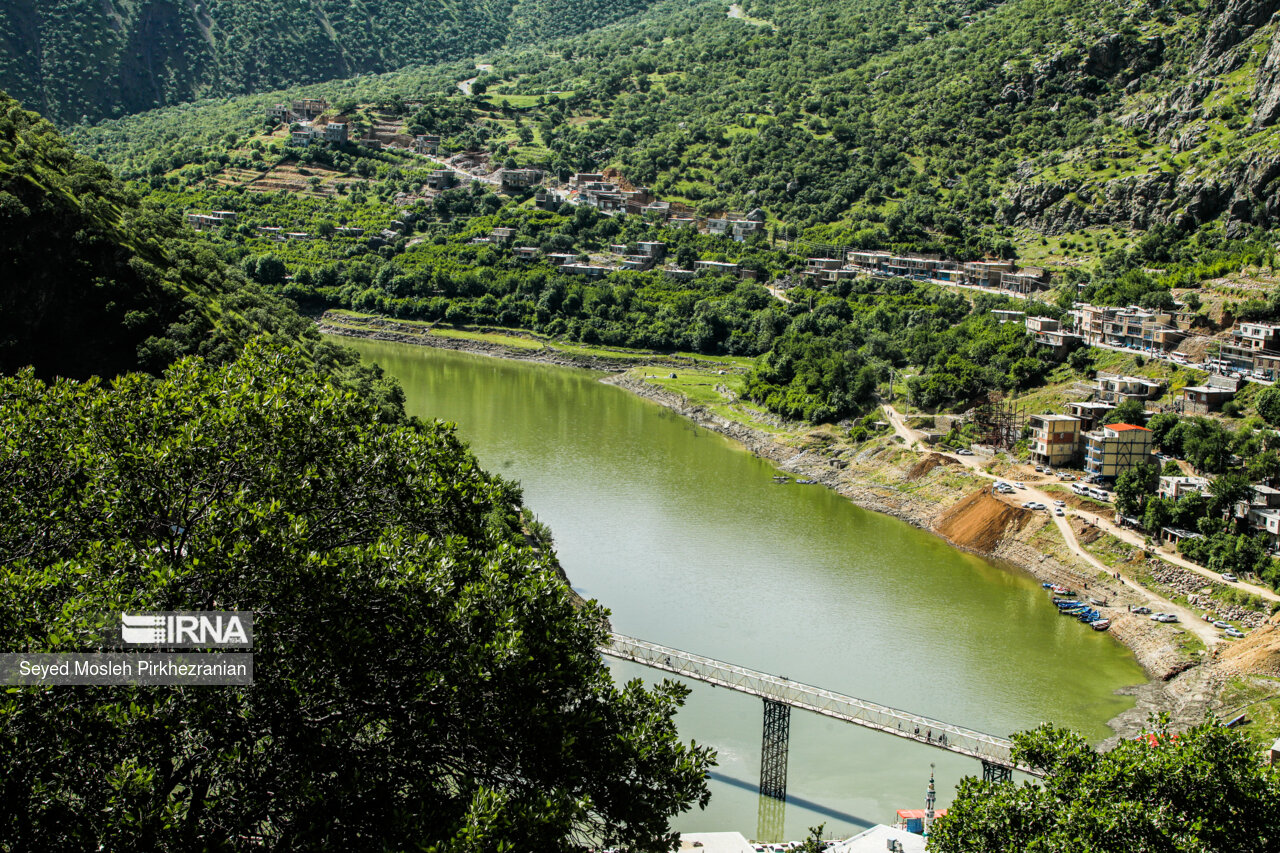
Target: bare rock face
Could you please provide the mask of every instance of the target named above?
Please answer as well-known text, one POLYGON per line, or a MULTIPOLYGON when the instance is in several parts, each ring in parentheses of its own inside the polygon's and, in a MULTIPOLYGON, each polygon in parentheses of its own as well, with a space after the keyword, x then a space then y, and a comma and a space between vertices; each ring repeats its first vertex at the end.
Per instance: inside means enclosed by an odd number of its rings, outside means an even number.
POLYGON ((1259 70, 1253 98, 1255 106, 1254 117, 1254 125, 1259 128, 1270 126, 1280 117, 1280 31, 1273 38, 1269 50, 1259 70))
POLYGON ((1280 0, 1227 0, 1212 4, 1220 10, 1209 27, 1200 64, 1208 65, 1253 33, 1257 28, 1267 23, 1280 6, 1280 0))

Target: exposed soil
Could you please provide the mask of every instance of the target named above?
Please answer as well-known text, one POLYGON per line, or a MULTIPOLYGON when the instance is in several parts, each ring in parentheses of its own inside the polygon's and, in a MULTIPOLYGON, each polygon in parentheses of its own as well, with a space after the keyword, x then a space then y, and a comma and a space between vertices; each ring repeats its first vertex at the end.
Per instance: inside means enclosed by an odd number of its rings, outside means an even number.
POLYGON ((935 453, 929 453, 914 466, 912 468, 907 475, 907 480, 915 480, 919 479, 941 464, 959 465, 954 459, 935 453))
POLYGON ((945 538, 962 547, 989 554, 993 552, 1001 540, 1023 528, 1032 514, 1028 511, 996 500, 988 487, 968 496, 942 514, 935 523, 934 530, 945 538))

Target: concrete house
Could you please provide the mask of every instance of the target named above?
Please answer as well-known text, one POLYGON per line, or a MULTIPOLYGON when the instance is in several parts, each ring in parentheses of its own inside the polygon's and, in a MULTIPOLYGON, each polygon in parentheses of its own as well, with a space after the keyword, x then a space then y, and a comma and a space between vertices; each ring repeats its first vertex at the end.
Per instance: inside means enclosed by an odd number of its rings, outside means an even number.
POLYGON ((1141 377, 1124 376, 1099 372, 1095 378, 1095 395, 1100 401, 1117 404, 1130 400, 1145 401, 1159 397, 1164 383, 1141 377))
POLYGON ((1177 476, 1160 476, 1157 492, 1157 497, 1174 500, 1179 500, 1189 495, 1195 495, 1208 494, 1208 479, 1201 477, 1177 476))
POLYGON ((349 126, 345 123, 337 123, 331 122, 326 125, 324 132, 324 138, 326 142, 333 144, 345 144, 349 138, 349 126))
POLYGON ((729 275, 738 276, 741 271, 740 265, 735 263, 708 261, 699 260, 695 262, 694 266, 695 272, 716 275, 729 275))
POLYGON ((1280 324, 1240 322, 1233 328, 1231 341, 1222 345, 1219 359, 1225 364, 1238 369, 1251 371, 1255 369, 1255 358, 1262 353, 1280 353, 1280 324))
POLYGON ((1188 414, 1207 414, 1220 408, 1222 404, 1233 398, 1239 389, 1241 380, 1217 374, 1211 374, 1205 385, 1184 387, 1180 393, 1180 401, 1181 411, 1188 414))
POLYGON ((501 186, 505 189, 522 189, 534 186, 542 180, 543 174, 541 170, 535 169, 503 169, 500 178, 501 186))
POLYGON ((1036 462, 1054 467, 1068 465, 1079 456, 1082 431, 1082 423, 1079 418, 1068 415, 1033 415, 1028 418, 1028 425, 1032 431, 1031 442, 1031 456, 1036 462))
POLYGON ((1100 478, 1113 479, 1121 473, 1151 459, 1151 432, 1147 428, 1131 424, 1110 424, 1085 434, 1085 470, 1100 478))
POLYGON ((432 189, 443 190, 453 187, 457 182, 455 173, 448 169, 436 169, 427 177, 427 186, 432 189))

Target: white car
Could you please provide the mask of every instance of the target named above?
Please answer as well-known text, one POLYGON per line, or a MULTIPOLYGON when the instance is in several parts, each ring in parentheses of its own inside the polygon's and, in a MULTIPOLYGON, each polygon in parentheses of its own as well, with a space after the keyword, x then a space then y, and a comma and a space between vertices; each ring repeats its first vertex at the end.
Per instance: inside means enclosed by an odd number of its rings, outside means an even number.
POLYGON ((1237 638, 1243 638, 1246 634, 1233 627, 1231 627, 1224 630, 1224 635, 1228 637, 1237 638))
POLYGON ((1060 500, 1054 500, 1054 502, 1055 506, 1060 507, 1065 507, 1065 501, 1058 499, 1060 500))
POLYGON ((1055 508, 1055 515, 1059 517, 1064 517, 1065 515, 1064 511, 1061 507, 1055 508))
POLYGON ((1019 481, 1015 481, 1014 486, 1019 489, 1024 489, 1026 488, 1023 482, 1019 481))
POLYGON ((1238 582, 1238 577, 1231 573, 1223 573, 1220 578, 1224 581, 1232 583, 1238 582))
POLYGON ((1159 612, 1161 613, 1155 613, 1150 616, 1150 620, 1164 623, 1172 623, 1178 621, 1178 617, 1173 614, 1159 612))

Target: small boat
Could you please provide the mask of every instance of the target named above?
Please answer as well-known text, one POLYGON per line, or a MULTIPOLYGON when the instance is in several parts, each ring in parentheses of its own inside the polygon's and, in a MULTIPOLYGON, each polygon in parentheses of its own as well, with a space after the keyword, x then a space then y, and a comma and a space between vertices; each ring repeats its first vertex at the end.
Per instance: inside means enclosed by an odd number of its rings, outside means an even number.
POLYGON ((1041 586, 1044 589, 1049 590, 1053 588, 1054 584, 1047 582, 1042 582, 1041 586))
POLYGON ((784 476, 777 475, 779 476, 773 476, 772 479, 779 484, 789 482, 791 478, 784 476))
POLYGON ((1091 596, 1088 600, 1090 604, 1097 606, 1106 606, 1107 604, 1106 599, 1099 599, 1091 596))
POLYGON ((795 482, 802 485, 817 484, 819 481, 812 479, 797 479, 795 482))
POLYGON ((1104 631, 1108 629, 1111 623, 1109 619, 1100 619, 1090 623, 1090 627, 1097 631, 1104 631))
POLYGON ((1075 594, 1072 590, 1060 585, 1053 585, 1050 590, 1059 595, 1069 595, 1074 596, 1075 594))

